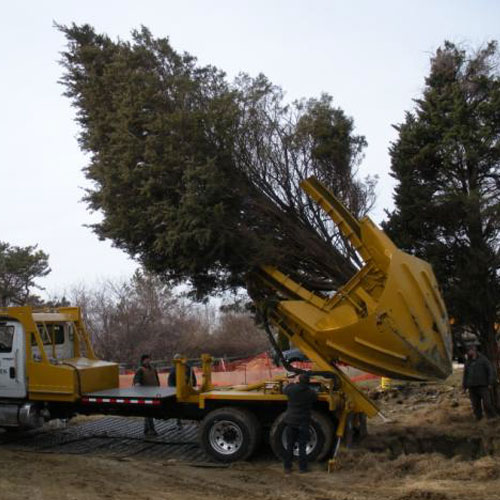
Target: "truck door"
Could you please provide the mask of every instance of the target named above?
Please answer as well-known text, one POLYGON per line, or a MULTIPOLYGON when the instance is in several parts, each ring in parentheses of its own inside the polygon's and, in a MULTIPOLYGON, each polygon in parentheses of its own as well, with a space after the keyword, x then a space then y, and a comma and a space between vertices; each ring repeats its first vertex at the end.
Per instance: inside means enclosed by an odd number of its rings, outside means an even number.
POLYGON ((27 393, 26 389, 25 348, 25 339, 23 327, 18 321, 0 321, 0 397, 21 398, 25 398, 27 393))

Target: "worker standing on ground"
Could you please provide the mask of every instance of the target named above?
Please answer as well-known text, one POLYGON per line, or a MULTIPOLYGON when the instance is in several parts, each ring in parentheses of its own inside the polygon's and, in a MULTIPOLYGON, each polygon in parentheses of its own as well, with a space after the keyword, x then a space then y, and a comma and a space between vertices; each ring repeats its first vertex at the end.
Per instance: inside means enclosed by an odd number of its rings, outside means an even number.
POLYGON ((491 390, 495 381, 495 373, 493 367, 488 359, 482 354, 478 352, 476 345, 470 345, 467 350, 467 359, 464 367, 463 380, 463 387, 464 391, 468 390, 474 414, 478 421, 482 419, 483 415, 483 408, 487 418, 492 418, 496 415, 492 404, 491 395, 491 390))
POLYGON ((299 451, 299 471, 303 473, 308 471, 307 462, 306 447, 309 437, 309 429, 311 418, 311 410, 313 405, 317 398, 316 392, 309 385, 310 380, 308 375, 300 374, 298 383, 290 384, 284 388, 283 392, 288 398, 288 404, 284 421, 287 425, 286 430, 286 440, 287 444, 284 462, 284 467, 285 473, 290 473, 292 469, 293 453, 295 443, 298 443, 299 451))
MULTIPOLYGON (((197 385, 196 375, 191 367, 186 363, 186 382, 194 387, 197 385)), ((167 384, 171 387, 176 387, 176 366, 174 362, 172 369, 169 374, 167 384)), ((173 359, 177 360, 182 358, 182 355, 176 353, 173 359)))
MULTIPOLYGON (((186 363, 186 382, 194 387, 197 385, 197 382, 195 374, 192 368, 186 363)), ((176 387, 176 364, 174 363, 167 380, 168 387, 176 387)), ((181 419, 177 418, 176 421, 178 429, 182 429, 183 425, 181 419)), ((176 360, 182 359, 182 354, 175 354, 173 359, 176 360)))
MULTIPOLYGON (((160 382, 157 370, 151 365, 151 360, 150 355, 144 353, 141 357, 141 365, 134 375, 133 385, 148 386, 160 386, 160 382)), ((151 417, 145 417, 144 424, 144 435, 158 435, 154 425, 154 419, 151 417)))

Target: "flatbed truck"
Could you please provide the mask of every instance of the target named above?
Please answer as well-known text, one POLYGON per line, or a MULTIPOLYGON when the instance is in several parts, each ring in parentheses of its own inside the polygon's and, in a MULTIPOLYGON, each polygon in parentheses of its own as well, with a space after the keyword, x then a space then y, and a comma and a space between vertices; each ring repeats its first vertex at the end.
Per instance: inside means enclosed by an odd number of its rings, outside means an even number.
MULTIPOLYGON (((342 362, 381 376, 409 380, 430 380, 446 378, 451 372, 451 338, 446 310, 430 265, 398 249, 385 234, 367 217, 360 221, 354 218, 337 199, 312 177, 301 186, 326 212, 365 263, 351 280, 330 296, 310 291, 272 266, 264 266, 251 274, 248 291, 263 318, 272 343, 276 332, 283 334, 313 362, 312 385, 319 395, 313 410, 307 452, 310 460, 334 459, 343 438, 346 442, 365 432, 366 418, 375 416, 379 409, 349 379, 337 365, 342 362)), ((198 388, 191 387, 186 378, 186 359, 176 359, 176 387, 119 387, 119 366, 115 363, 99 360, 95 354, 79 308, 65 307, 39 310, 25 306, 0 308, 0 428, 34 428, 53 418, 70 418, 78 414, 106 414, 164 419, 175 418, 200 421, 199 437, 202 448, 215 460, 228 463, 249 458, 266 438, 277 456, 282 458, 286 445, 284 415, 286 400, 283 389, 287 377, 279 377, 250 385, 215 388, 211 380, 212 358, 207 354, 202 356, 202 382, 198 388)))

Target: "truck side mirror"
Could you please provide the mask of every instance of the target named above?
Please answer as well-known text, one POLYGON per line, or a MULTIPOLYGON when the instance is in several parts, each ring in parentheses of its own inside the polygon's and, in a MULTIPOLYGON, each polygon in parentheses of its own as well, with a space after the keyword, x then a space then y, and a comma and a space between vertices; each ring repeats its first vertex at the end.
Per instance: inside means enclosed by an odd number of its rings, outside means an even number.
POLYGON ((11 379, 15 379, 16 377, 16 371, 15 367, 10 367, 9 370, 9 375, 11 379))

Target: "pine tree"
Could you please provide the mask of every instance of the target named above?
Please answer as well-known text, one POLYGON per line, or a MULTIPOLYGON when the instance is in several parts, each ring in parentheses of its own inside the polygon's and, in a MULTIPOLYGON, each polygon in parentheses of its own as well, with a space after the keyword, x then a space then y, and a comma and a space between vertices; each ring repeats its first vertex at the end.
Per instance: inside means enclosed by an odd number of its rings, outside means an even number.
POLYGON ((42 289, 36 284, 35 279, 47 276, 50 272, 48 261, 48 255, 41 250, 37 250, 37 246, 29 246, 23 247, 13 246, 4 242, 0 242, 0 306, 20 305, 31 304, 37 304, 41 301, 38 297, 31 294, 33 288, 42 289))
POLYGON ((473 53, 468 52, 447 41, 431 59, 430 75, 426 78, 423 95, 415 101, 415 110, 406 113, 405 121, 396 127, 399 137, 390 150, 392 175, 398 182, 395 194, 395 211, 390 214, 387 229, 398 244, 431 262, 444 291, 445 300, 452 316, 458 324, 471 329, 478 337, 489 359, 498 360, 495 324, 498 320, 500 297, 500 82, 497 63, 499 54, 496 41, 473 53))
POLYGON ((107 238, 139 260, 144 267, 170 281, 190 281, 198 298, 212 292, 244 285, 246 272, 262 264, 273 264, 310 286, 334 287, 350 278, 359 264, 329 221, 300 191, 299 182, 306 177, 315 175, 344 199, 360 216, 370 208, 374 198, 374 179, 359 180, 355 173, 367 141, 354 131, 353 120, 333 104, 329 96, 287 104, 282 90, 262 75, 252 78, 243 74, 230 83, 222 71, 212 66, 200 66, 193 56, 176 52, 166 38, 155 39, 146 28, 133 32, 131 41, 113 41, 105 35, 96 34, 91 26, 58 26, 67 36, 68 47, 61 60, 65 70, 62 82, 77 111, 77 120, 81 127, 80 146, 91 155, 85 174, 93 184, 86 197, 90 209, 102 211, 103 221, 93 227, 100 238, 107 238))

